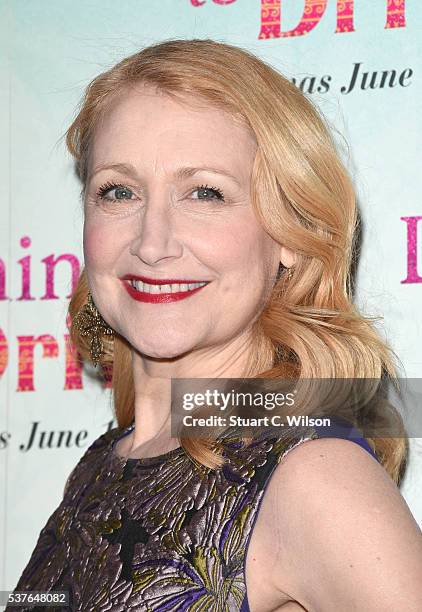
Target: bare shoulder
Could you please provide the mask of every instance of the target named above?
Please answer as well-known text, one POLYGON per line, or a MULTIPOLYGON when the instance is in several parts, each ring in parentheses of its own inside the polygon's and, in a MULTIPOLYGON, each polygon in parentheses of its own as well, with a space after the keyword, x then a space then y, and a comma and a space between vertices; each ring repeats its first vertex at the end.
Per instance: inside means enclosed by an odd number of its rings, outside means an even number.
POLYGON ((274 541, 277 549, 272 580, 273 584, 288 591, 305 609, 331 611, 364 609, 369 612, 393 609, 409 612, 420 610, 422 591, 419 578, 422 573, 422 533, 398 488, 382 466, 364 449, 352 441, 335 438, 323 438, 304 442, 294 448, 280 461, 269 484, 268 490, 271 512, 270 521, 274 528, 274 541))

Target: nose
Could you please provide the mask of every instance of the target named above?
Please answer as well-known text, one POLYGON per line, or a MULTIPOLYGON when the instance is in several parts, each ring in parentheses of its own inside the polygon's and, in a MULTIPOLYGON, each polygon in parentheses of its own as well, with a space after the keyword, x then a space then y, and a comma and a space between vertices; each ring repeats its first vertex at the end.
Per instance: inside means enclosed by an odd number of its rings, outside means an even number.
POLYGON ((179 258, 182 254, 182 245, 179 239, 176 238, 174 229, 175 211, 171 209, 168 202, 160 202, 154 201, 147 204, 141 213, 139 224, 136 228, 136 235, 130 245, 130 253, 138 258, 148 266, 153 266, 166 259, 179 258))

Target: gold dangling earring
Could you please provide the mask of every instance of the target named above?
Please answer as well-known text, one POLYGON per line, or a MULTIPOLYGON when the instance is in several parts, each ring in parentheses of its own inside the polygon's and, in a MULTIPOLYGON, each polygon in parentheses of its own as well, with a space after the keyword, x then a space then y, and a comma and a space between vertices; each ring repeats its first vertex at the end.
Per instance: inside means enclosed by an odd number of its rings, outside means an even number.
POLYGON ((287 278, 289 282, 292 279, 293 275, 293 267, 285 267, 280 261, 279 266, 279 268, 276 277, 276 282, 278 282, 283 275, 287 273, 287 278))
POLYGON ((88 291, 88 301, 81 309, 76 316, 75 321, 75 325, 82 336, 91 336, 90 345, 90 354, 95 368, 98 364, 104 352, 104 346, 101 337, 103 335, 114 336, 114 331, 105 321, 94 304, 92 296, 88 291))

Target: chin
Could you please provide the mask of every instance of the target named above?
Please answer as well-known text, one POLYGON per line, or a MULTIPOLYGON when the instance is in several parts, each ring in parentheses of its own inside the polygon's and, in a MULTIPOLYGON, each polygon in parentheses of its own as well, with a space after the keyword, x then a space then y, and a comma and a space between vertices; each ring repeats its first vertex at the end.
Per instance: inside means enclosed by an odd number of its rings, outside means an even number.
POLYGON ((143 338, 142 341, 137 341, 132 338, 127 338, 133 348, 141 354, 151 358, 160 359, 169 359, 176 358, 191 351, 195 346, 193 342, 188 342, 186 337, 172 337, 161 334, 159 338, 143 338))

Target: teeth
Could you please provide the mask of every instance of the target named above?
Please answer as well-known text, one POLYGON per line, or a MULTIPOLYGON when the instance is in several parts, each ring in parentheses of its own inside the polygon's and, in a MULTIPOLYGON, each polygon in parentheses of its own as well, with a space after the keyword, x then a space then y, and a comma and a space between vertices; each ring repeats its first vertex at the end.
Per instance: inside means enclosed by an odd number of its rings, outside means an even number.
POLYGON ((132 279, 130 282, 132 287, 138 291, 148 293, 154 294, 165 293, 174 293, 186 291, 190 291, 199 287, 201 287, 207 284, 206 282, 172 284, 158 285, 154 285, 135 280, 132 279))

